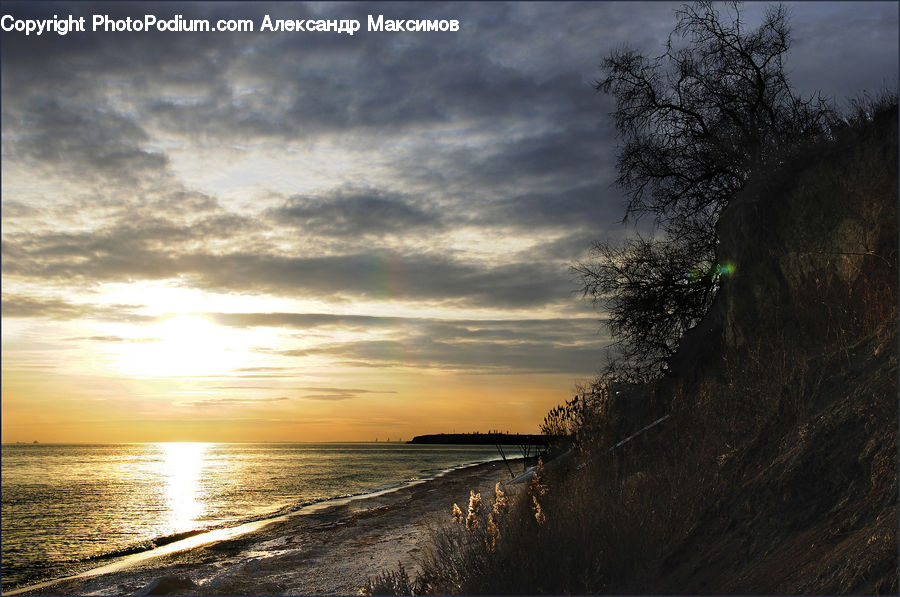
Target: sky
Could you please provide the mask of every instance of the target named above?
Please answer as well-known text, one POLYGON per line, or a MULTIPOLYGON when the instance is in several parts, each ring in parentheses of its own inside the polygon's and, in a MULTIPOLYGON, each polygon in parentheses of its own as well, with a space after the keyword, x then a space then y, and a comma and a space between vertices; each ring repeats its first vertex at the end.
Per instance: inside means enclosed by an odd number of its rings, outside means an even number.
MULTIPOLYGON (((1 3, 0 13, 17 19, 86 16, 89 31, 36 36, 14 31, 0 33, 2 148, 2 441, 56 442, 405 440, 422 433, 485 431, 537 432, 543 415, 599 370, 609 341, 601 313, 582 297, 570 266, 587 257, 591 242, 628 235, 622 192, 614 186, 617 139, 610 117, 614 101, 593 89, 603 57, 623 45, 657 56, 674 24, 675 3, 177 3, 1 3), (91 15, 252 20, 255 32, 90 32, 91 15), (265 14, 274 19, 360 19, 358 33, 258 31, 265 14), (366 32, 369 16, 459 20, 459 32, 366 32)), ((785 63, 792 83, 803 94, 819 91, 837 102, 898 84, 898 4, 891 2, 789 2, 794 43, 785 63)), ((766 4, 744 5, 747 24, 758 23, 766 4)))

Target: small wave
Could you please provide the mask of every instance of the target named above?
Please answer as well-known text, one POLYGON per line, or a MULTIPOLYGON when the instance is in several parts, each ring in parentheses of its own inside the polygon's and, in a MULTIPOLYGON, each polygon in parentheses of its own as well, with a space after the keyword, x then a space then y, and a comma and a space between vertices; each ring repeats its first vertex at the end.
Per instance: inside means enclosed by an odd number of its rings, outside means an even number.
POLYGON ((202 529, 196 529, 159 537, 122 548, 88 556, 83 558, 65 561, 61 562, 65 564, 74 563, 86 563, 106 560, 119 557, 131 555, 148 551, 212 530, 211 528, 204 528, 202 529))

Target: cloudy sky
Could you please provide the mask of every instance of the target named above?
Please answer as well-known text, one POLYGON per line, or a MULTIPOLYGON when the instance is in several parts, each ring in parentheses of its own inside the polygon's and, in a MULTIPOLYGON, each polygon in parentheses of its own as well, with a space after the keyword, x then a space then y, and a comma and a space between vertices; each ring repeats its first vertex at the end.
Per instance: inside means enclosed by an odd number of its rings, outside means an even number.
MULTIPOLYGON (((569 266, 584 256, 592 240, 624 235, 622 196, 613 186, 616 139, 609 117, 613 102, 591 88, 603 56, 624 44, 657 55, 674 21, 672 3, 276 3, 2 3, 2 12, 18 19, 87 16, 89 32, 65 35, 2 32, 2 441, 327 440, 405 439, 420 433, 498 429, 533 433, 547 409, 570 397, 575 383, 595 374, 608 343, 601 316, 581 299, 569 266), (253 19, 254 33, 91 33, 94 15, 253 19), (356 18, 364 24, 357 34, 257 31, 265 14, 274 18, 356 18), (366 32, 366 14, 398 18, 458 19, 459 32, 366 32)), ((793 84, 804 93, 819 90, 838 101, 897 83, 898 10, 897 3, 789 3, 795 41, 787 64, 793 84)), ((757 23, 765 4, 745 5, 748 23, 757 23)))

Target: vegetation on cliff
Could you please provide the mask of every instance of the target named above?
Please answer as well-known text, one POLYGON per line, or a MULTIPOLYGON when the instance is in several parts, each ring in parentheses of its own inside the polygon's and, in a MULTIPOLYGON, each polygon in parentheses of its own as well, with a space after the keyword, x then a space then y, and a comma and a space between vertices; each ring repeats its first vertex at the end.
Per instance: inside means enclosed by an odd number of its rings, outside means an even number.
POLYGON ((827 135, 835 115, 829 104, 817 96, 803 98, 791 88, 782 60, 790 46, 790 28, 784 6, 769 7, 759 27, 747 29, 737 2, 720 11, 707 1, 676 10, 676 25, 661 56, 652 59, 628 49, 617 50, 604 60, 597 89, 615 96, 617 110, 612 114, 621 142, 617 161, 618 183, 627 196, 626 218, 651 216, 656 227, 650 238, 637 233, 620 246, 601 239, 593 245, 593 258, 574 267, 583 282, 583 292, 608 313, 610 333, 617 339, 603 377, 644 383, 665 372, 683 334, 695 326, 708 311, 722 279, 732 268, 717 255, 719 240, 716 227, 722 212, 753 179, 777 168, 805 142, 827 135))
MULTIPOLYGON (((714 255, 702 259, 727 266, 706 282, 715 292, 674 333, 663 352, 640 353, 640 335, 623 362, 572 400, 548 413, 544 432, 558 437, 557 457, 509 502, 472 495, 465 522, 437 531, 415 578, 394 571, 370 582, 368 591, 439 594, 836 593, 897 594, 898 254, 898 109, 896 93, 854 101, 843 114, 829 110, 826 127, 778 141, 717 206, 712 221, 714 255), (668 418, 622 445, 622 440, 662 417, 668 418)), ((664 236, 655 259, 664 260, 673 237, 664 236)))

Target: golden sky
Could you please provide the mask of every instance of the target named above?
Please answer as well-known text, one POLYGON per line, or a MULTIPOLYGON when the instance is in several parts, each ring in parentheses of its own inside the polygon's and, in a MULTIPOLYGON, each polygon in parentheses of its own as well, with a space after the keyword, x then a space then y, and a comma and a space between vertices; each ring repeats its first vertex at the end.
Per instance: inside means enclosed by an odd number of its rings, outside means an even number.
MULTIPOLYGON (((624 43, 656 49, 672 27, 674 3, 390 4, 395 18, 460 19, 460 32, 256 33, 79 33, 31 36, 10 32, 2 36, 2 441, 81 442, 162 441, 317 441, 395 439, 426 433, 496 429, 533 433, 549 408, 571 397, 575 384, 598 371, 608 342, 598 313, 580 297, 570 266, 584 258, 592 241, 622 235, 622 199, 615 187, 615 138, 607 115, 614 105, 590 86, 604 53, 624 43)), ((799 3, 794 9, 796 85, 805 93, 813 80, 827 95, 879 88, 884 77, 897 71, 897 10, 893 3, 799 3)), ((153 11, 160 18, 295 18, 360 18, 389 6, 372 4, 73 4, 65 9, 77 16, 103 12, 117 19, 153 11)), ((33 2, 3 4, 16 18, 47 18, 62 8, 33 2)), ((763 9, 751 4, 748 19, 763 9)))

